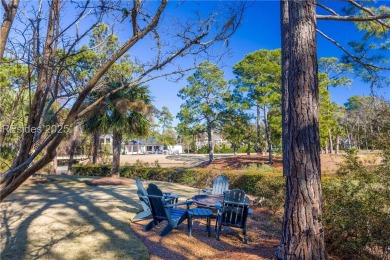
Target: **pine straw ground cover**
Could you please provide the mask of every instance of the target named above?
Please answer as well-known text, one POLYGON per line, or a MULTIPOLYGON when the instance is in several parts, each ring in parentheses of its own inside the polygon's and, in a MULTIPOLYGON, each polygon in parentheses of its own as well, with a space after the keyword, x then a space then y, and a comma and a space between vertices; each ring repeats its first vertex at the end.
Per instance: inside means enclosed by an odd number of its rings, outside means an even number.
MULTIPOLYGON (((140 221, 135 221, 130 224, 131 229, 147 248, 151 259, 271 259, 279 242, 280 233, 280 224, 272 218, 270 214, 262 208, 258 207, 253 207, 254 211, 252 216, 248 218, 248 244, 242 243, 242 234, 241 229, 231 228, 228 227, 223 229, 220 241, 216 241, 216 233, 213 231, 209 239, 205 230, 205 219, 194 219, 192 237, 188 237, 187 223, 186 221, 167 235, 163 237, 158 236, 163 227, 168 223, 164 222, 146 233, 141 229, 150 222, 151 218, 140 221)), ((121 178, 113 178, 108 177, 90 180, 86 183, 94 186, 115 185, 122 185, 134 182, 133 180, 121 178)), ((172 189, 169 188, 170 183, 157 183, 163 190, 191 196, 193 192, 187 192, 178 188, 172 189)), ((143 184, 146 186, 152 180, 143 184)), ((216 220, 212 220, 213 227, 216 220)), ((250 197, 252 201, 255 198, 250 197)))
MULTIPOLYGON (((132 223, 131 228, 147 248, 150 254, 150 258, 154 260, 161 259, 245 259, 271 259, 279 242, 277 234, 280 229, 275 227, 270 220, 270 216, 259 208, 254 211, 253 216, 248 219, 248 244, 242 243, 242 233, 240 229, 223 228, 220 241, 216 240, 215 231, 212 231, 210 238, 207 236, 207 232, 205 231, 206 221, 202 219, 194 219, 192 237, 188 237, 187 223, 186 221, 167 235, 163 237, 159 237, 159 233, 165 226, 167 222, 162 223, 148 232, 144 232, 142 229, 151 219, 144 220, 132 223)), ((210 224, 215 225, 215 220, 210 224)))

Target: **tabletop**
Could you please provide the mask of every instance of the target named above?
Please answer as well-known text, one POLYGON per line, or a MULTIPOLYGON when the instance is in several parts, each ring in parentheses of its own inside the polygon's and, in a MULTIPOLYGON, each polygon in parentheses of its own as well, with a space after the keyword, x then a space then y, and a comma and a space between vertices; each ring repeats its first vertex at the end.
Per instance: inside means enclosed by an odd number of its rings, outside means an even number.
POLYGON ((223 194, 219 194, 215 195, 216 194, 212 194, 208 195, 195 195, 192 199, 198 206, 209 207, 215 207, 216 204, 222 204, 223 202, 224 195, 223 194))

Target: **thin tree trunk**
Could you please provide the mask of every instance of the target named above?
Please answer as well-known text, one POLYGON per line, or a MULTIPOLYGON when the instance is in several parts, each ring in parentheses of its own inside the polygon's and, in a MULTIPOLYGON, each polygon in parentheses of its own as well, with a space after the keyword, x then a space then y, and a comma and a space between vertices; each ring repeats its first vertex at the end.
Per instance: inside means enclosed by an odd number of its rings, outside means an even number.
POLYGON ((57 174, 58 163, 57 154, 53 159, 52 164, 53 162, 52 169, 52 174, 57 174))
POLYGON ((74 158, 75 151, 77 144, 77 138, 79 137, 80 127, 78 124, 75 124, 74 126, 72 135, 70 139, 70 144, 69 157, 67 173, 68 175, 72 175, 72 169, 74 158))
POLYGON ((3 21, 1 26, 0 35, 0 61, 2 61, 4 56, 5 48, 9 34, 12 25, 18 9, 19 1, 20 0, 10 0, 9 4, 5 4, 5 2, 4 1, 3 7, 5 10, 3 21))
POLYGON ((364 129, 365 134, 365 138, 366 150, 369 150, 368 143, 368 139, 366 127, 364 129))
POLYGON ((318 104, 319 100, 316 35, 315 1, 291 1, 283 0, 281 4, 282 16, 282 47, 286 49, 286 45, 290 45, 288 52, 282 51, 282 59, 287 61, 282 61, 282 72, 287 74, 287 82, 283 80, 284 87, 282 91, 283 112, 288 114, 283 119, 284 174, 286 178, 286 194, 281 243, 276 255, 280 259, 326 259, 327 255, 325 250, 324 235, 322 221, 320 151, 320 144, 318 114, 318 104), (287 43, 285 34, 290 34, 287 43))
POLYGON ((211 127, 209 123, 207 127, 208 141, 208 148, 209 158, 209 162, 207 163, 211 164, 213 161, 214 157, 214 153, 213 136, 213 132, 211 127))
POLYGON ((336 137, 336 154, 339 154, 339 152, 340 138, 338 134, 336 137))
POLYGON ((256 124, 257 130, 256 135, 257 133, 257 139, 256 141, 258 148, 256 152, 259 154, 263 153, 262 152, 261 135, 261 110, 260 105, 256 105, 256 114, 257 112, 256 120, 256 124))
POLYGON ((266 106, 264 104, 263 108, 264 112, 264 120, 265 128, 267 143, 267 149, 269 156, 269 164, 272 165, 273 163, 272 147, 271 138, 270 130, 269 128, 267 116, 266 106))
POLYGON ((122 133, 114 129, 113 132, 113 141, 112 145, 113 151, 113 157, 111 174, 112 176, 119 177, 120 175, 119 171, 120 165, 120 160, 122 140, 122 133))
POLYGON ((329 149, 331 154, 335 153, 334 152, 333 145, 332 134, 330 128, 329 130, 329 149))
POLYGON ((328 150, 329 145, 328 141, 326 141, 324 146, 325 150, 325 154, 328 154, 329 152, 329 148, 328 150))
POLYGON ((98 156, 100 147, 100 133, 97 129, 93 134, 92 139, 92 144, 93 142, 92 149, 92 162, 93 164, 97 164, 98 160, 98 156))
POLYGON ((234 155, 237 155, 237 146, 235 145, 233 145, 233 149, 234 155))
POLYGON ((361 145, 360 132, 360 128, 358 124, 357 138, 357 142, 358 150, 362 149, 361 148, 360 143, 361 145))

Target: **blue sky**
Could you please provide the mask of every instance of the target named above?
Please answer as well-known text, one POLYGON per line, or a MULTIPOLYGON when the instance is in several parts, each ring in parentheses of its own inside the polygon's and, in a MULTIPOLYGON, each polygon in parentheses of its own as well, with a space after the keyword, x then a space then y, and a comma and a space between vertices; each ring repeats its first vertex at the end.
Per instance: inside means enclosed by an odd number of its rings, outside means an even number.
MULTIPOLYGON (((260 49, 275 49, 280 48, 281 44, 280 37, 280 24, 279 1, 260 1, 250 3, 250 7, 245 14, 242 25, 229 41, 229 47, 232 52, 232 56, 224 59, 222 68, 225 73, 226 80, 233 79, 232 68, 233 65, 243 59, 245 55, 260 49)), ((159 79, 149 83, 150 88, 155 99, 155 104, 158 109, 164 106, 168 107, 174 116, 180 109, 181 99, 177 97, 178 90, 186 85, 186 79, 173 83, 164 79, 159 79)), ((361 35, 356 29, 353 23, 345 22, 323 21, 318 21, 318 28, 330 36, 346 46, 347 42, 354 40, 359 40, 361 35)), ((345 103, 349 97, 356 95, 369 95, 371 90, 368 85, 362 82, 355 77, 351 86, 347 87, 339 87, 331 89, 332 100, 339 104, 345 103)), ((335 57, 340 58, 342 54, 341 50, 330 42, 318 35, 318 57, 335 57)), ((180 11, 182 15, 190 10, 193 6, 203 9, 208 9, 214 2, 202 1, 195 3, 186 3, 188 8, 175 9, 175 1, 166 12, 176 12, 180 11)), ((383 89, 379 92, 390 100, 390 94, 389 89, 383 89)), ((341 5, 336 2, 326 2, 337 10, 341 5)), ((380 4, 387 4, 384 1, 380 4)), ((177 124, 176 118, 174 124, 177 124)))
MULTIPOLYGON (((229 40, 229 47, 231 51, 231 56, 225 58, 222 62, 226 80, 234 78, 232 71, 232 67, 238 62, 243 59, 245 55, 260 49, 275 49, 280 48, 281 44, 280 35, 280 5, 279 1, 248 1, 248 7, 241 26, 237 31, 229 40)), ((185 78, 189 76, 193 72, 189 72, 180 82, 172 82, 162 78, 149 82, 150 89, 154 98, 155 105, 159 110, 163 106, 167 106, 174 116, 179 112, 182 101, 177 95, 178 91, 187 84, 185 78)), ((218 5, 220 9, 224 1, 170 1, 167 8, 164 12, 166 16, 174 17, 178 19, 184 19, 193 14, 194 8, 202 13, 207 13, 218 5)), ((361 34, 356 29, 354 24, 349 22, 322 21, 318 21, 318 28, 345 46, 350 41, 361 39, 361 34)), ((369 95, 371 90, 368 85, 363 83, 355 77, 351 86, 347 87, 339 87, 331 89, 332 100, 340 105, 346 102, 349 97, 356 95, 369 95)), ((337 46, 318 35, 318 57, 335 57, 340 58, 343 53, 337 46)), ((138 56, 146 60, 152 55, 147 41, 144 41, 130 50, 131 56, 138 56)), ((117 25, 114 29, 121 41, 127 39, 130 33, 129 24, 124 23, 121 25, 117 25)), ((343 5, 338 1, 324 1, 325 4, 337 10, 343 5)), ((383 89, 378 92, 387 99, 390 100, 390 89, 383 89)), ((70 7, 64 17, 66 20, 74 15, 74 10, 70 7)), ((181 59, 184 68, 187 62, 191 62, 190 58, 181 59)), ((158 4, 158 1, 148 1, 147 4, 151 6, 158 4)), ((390 6, 390 1, 380 1, 379 4, 390 6)), ((35 2, 23 1, 23 4, 30 6, 35 2)), ((170 23, 164 22, 162 26, 169 27, 170 23)), ((178 122, 175 118, 174 125, 178 122)), ((87 40, 82 44, 88 44, 87 40)), ((220 43, 220 48, 224 48, 220 43)), ((66 21, 63 22, 65 27, 66 21)), ((319 9, 321 13, 325 13, 319 9)))

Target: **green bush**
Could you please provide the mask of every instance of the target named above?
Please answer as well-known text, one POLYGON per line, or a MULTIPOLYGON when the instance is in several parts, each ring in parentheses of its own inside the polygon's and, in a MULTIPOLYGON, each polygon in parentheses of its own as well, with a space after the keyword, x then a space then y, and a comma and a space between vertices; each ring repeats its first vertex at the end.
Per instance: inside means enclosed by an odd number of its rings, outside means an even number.
POLYGON ((276 212, 282 209, 284 204, 285 196, 285 181, 284 177, 280 176, 265 176, 262 180, 257 182, 255 188, 256 192, 254 195, 258 196, 260 200, 259 201, 261 205, 266 207, 272 211, 275 216, 276 212))
MULTIPOLYGON (((212 180, 219 174, 207 169, 179 168, 170 168, 152 167, 141 162, 138 162, 133 165, 120 166, 120 176, 127 178, 139 178, 147 180, 151 180, 173 182, 184 184, 190 186, 203 188, 212 186, 212 180)), ((229 180, 231 188, 238 188, 243 190, 249 194, 257 195, 262 193, 258 191, 258 183, 263 181, 263 179, 267 179, 264 175, 255 172, 255 168, 246 173, 227 172, 222 174, 227 176, 229 180)), ((109 165, 73 165, 74 175, 95 176, 105 177, 110 176, 111 166, 109 165)), ((258 172, 263 172, 262 168, 260 167, 258 172)))
POLYGON ((8 169, 11 165, 13 160, 16 156, 16 152, 15 148, 9 146, 5 146, 1 147, 0 145, 0 170, 2 171, 8 169))
POLYGON ((346 259, 361 258, 359 259, 385 258, 389 256, 390 240, 390 168, 386 158, 390 158, 385 151, 384 158, 385 158, 384 165, 376 169, 369 170, 358 162, 356 152, 350 151, 345 157, 345 162, 341 165, 338 178, 328 179, 323 182, 323 209, 324 213, 323 217, 325 230, 325 237, 327 245, 329 251, 346 259))
POLYGON ((72 166, 73 174, 75 175, 88 176, 92 176, 107 177, 111 176, 111 165, 74 165, 72 166))

